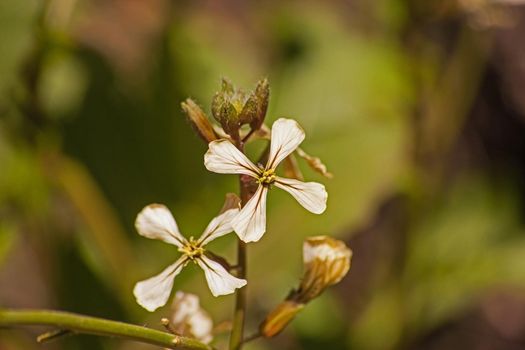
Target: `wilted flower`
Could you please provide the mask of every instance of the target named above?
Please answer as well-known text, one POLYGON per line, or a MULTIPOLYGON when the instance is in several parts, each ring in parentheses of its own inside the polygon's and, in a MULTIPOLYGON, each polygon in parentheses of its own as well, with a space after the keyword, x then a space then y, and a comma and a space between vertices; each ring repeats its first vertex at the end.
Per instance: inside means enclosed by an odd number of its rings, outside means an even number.
POLYGON ((210 316, 200 305, 198 296, 190 293, 185 293, 179 290, 175 295, 172 305, 172 313, 170 322, 171 328, 176 334, 194 338, 206 344, 210 343, 213 338, 212 332, 213 328, 213 322, 210 316))
POLYGON ((268 338, 272 337, 280 333, 295 317, 306 305, 299 302, 286 300, 281 303, 273 310, 269 313, 260 327, 260 334, 268 338))
POLYGON ((305 303, 320 295, 326 288, 339 282, 347 273, 350 267, 350 260, 353 252, 342 241, 334 239, 328 236, 315 236, 306 239, 303 245, 303 259, 305 271, 300 287, 295 293, 294 299, 305 303))
POLYGON ((350 267, 350 260, 353 252, 346 246, 344 242, 325 236, 316 236, 306 239, 303 245, 303 259, 305 272, 299 288, 291 292, 289 296, 272 311, 267 316, 260 327, 261 334, 266 337, 273 337, 284 329, 288 323, 292 321, 298 312, 302 310, 307 303, 318 296, 328 287, 339 282, 347 273, 350 267))
POLYGON ((323 185, 315 182, 303 182, 298 180, 280 177, 276 175, 275 171, 280 162, 293 152, 305 138, 305 133, 295 120, 282 118, 274 122, 271 132, 271 140, 269 157, 265 166, 258 166, 254 164, 228 140, 223 139, 214 141, 209 144, 209 149, 205 156, 205 165, 208 170, 218 173, 231 174, 243 174, 253 177, 259 185, 255 193, 232 221, 232 225, 235 231, 243 242, 259 241, 266 229, 266 197, 269 188, 274 185, 288 192, 305 208, 314 214, 321 214, 326 208, 327 193, 323 185))
POLYGON ((296 152, 299 157, 303 158, 312 169, 322 175, 328 178, 332 178, 333 174, 328 171, 326 166, 320 159, 320 158, 312 156, 308 154, 303 150, 301 148, 297 148, 296 152))
POLYGON ((138 215, 135 224, 137 230, 142 236, 153 239, 158 239, 170 244, 177 246, 182 255, 177 261, 164 270, 158 275, 135 284, 134 294, 139 304, 149 311, 153 311, 167 302, 173 286, 174 279, 190 261, 199 265, 204 271, 209 288, 214 296, 223 295, 233 293, 236 288, 240 288, 247 284, 246 280, 234 277, 218 262, 208 256, 209 254, 205 249, 205 244, 232 231, 231 221, 239 212, 238 207, 228 208, 221 214, 211 221, 200 238, 196 240, 192 237, 188 240, 182 236, 171 213, 163 204, 152 204, 144 208, 138 215))
POLYGON ((188 98, 188 99, 180 104, 192 126, 196 132, 202 139, 208 143, 218 138, 217 137, 214 130, 212 125, 206 115, 202 110, 192 99, 188 98))

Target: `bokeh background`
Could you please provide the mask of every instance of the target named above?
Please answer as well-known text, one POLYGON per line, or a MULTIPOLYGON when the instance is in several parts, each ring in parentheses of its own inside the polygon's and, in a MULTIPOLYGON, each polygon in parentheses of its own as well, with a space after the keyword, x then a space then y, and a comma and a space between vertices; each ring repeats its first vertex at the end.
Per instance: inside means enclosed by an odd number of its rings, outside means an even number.
MULTIPOLYGON (((249 246, 249 332, 297 284, 302 272, 302 240, 309 235, 329 234, 346 241, 355 253, 349 276, 310 304, 291 326, 276 339, 254 341, 245 349, 525 349, 525 7, 520 0, 368 0, 283 1, 1 0, 0 5, 0 307, 53 308, 159 327, 159 319, 170 314, 169 304, 151 315, 134 303, 132 284, 157 273, 176 259, 174 247, 140 237, 133 228, 134 218, 144 205, 155 202, 168 204, 184 234, 197 236, 221 207, 225 192, 237 191, 237 178, 209 173, 202 164, 206 145, 194 135, 180 108, 180 101, 192 96, 206 112, 223 76, 250 90, 259 78, 267 76, 272 87, 268 121, 284 116, 297 119, 308 133, 302 148, 324 160, 334 177, 328 181, 301 164, 306 178, 326 183, 329 194, 328 210, 321 216, 309 214, 281 190, 269 195, 268 232, 260 242, 249 246)), ((33 340, 39 329, 0 331, 0 349, 153 349, 147 345, 85 336, 72 336, 41 346, 33 340)), ((192 266, 176 278, 175 289, 197 293, 217 323, 230 319, 234 297, 212 298, 199 270, 192 266)), ((233 259, 236 238, 232 234, 213 243, 213 250, 233 259)), ((226 341, 225 336, 217 338, 218 347, 226 341)))

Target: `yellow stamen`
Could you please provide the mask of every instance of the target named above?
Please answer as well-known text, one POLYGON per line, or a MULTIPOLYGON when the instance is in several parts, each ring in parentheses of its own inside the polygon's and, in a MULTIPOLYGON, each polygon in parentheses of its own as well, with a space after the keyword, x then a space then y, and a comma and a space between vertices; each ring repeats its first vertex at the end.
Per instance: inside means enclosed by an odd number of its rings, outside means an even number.
POLYGON ((179 247, 179 251, 189 257, 193 261, 197 259, 204 254, 205 250, 204 248, 200 246, 196 240, 192 237, 191 237, 187 244, 180 248, 179 247))
POLYGON ((258 183, 265 185, 270 185, 274 183, 276 179, 275 171, 272 169, 267 169, 269 170, 264 170, 257 180, 258 183))

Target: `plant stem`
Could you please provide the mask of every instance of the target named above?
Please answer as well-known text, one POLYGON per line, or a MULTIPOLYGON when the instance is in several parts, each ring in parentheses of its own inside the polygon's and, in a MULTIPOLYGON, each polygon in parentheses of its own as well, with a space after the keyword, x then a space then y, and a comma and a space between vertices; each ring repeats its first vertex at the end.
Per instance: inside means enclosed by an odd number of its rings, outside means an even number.
POLYGON ((141 326, 87 316, 65 312, 45 310, 10 310, 0 310, 0 327, 8 327, 22 325, 35 325, 52 326, 62 330, 66 330, 75 333, 79 333, 103 336, 116 337, 160 346, 165 348, 174 349, 201 350, 212 350, 211 347, 194 339, 179 336, 141 326))
MULTIPOLYGON (((242 347, 244 332, 244 325, 246 313, 246 299, 247 287, 244 287, 237 290, 236 295, 235 307, 232 324, 232 330, 230 338, 230 350, 240 350, 242 347)), ((238 277, 245 279, 247 274, 246 267, 247 254, 246 243, 238 239, 237 254, 238 277)), ((247 182, 243 180, 243 175, 240 175, 239 179, 240 187, 240 195, 242 206, 243 206, 247 203, 251 196, 247 182)), ((242 143, 238 143, 237 147, 244 153, 243 147, 242 143)))
MULTIPOLYGON (((230 338, 230 350, 240 350, 242 346, 243 335, 244 331, 244 323, 246 311, 246 287, 239 289, 236 293, 236 299, 232 330, 230 338)), ((246 278, 246 243, 239 240, 238 243, 238 263, 241 268, 239 269, 238 278, 246 278)))

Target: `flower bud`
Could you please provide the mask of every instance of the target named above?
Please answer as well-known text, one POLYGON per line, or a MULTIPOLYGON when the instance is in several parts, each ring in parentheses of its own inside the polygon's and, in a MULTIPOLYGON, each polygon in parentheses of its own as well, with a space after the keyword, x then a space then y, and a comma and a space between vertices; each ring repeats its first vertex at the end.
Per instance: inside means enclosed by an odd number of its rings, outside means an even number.
POLYGON ((252 129, 257 130, 262 124, 267 111, 269 96, 269 85, 267 79, 259 81, 255 90, 248 94, 239 89, 236 89, 230 81, 223 79, 221 90, 215 94, 212 103, 212 113, 214 117, 221 125, 226 133, 235 138, 238 138, 238 131, 241 126, 248 123, 252 129))
POLYGON ((255 91, 251 93, 247 100, 239 117, 242 124, 250 124, 250 127, 255 130, 259 129, 264 121, 266 114, 268 106, 269 100, 269 84, 267 78, 260 80, 257 84, 255 91))
POLYGON ((260 333, 265 337, 272 337, 278 334, 293 320, 297 313, 303 309, 305 305, 293 301, 289 301, 285 300, 280 304, 271 312, 267 316, 263 322, 260 327, 260 333))
POLYGON ((204 141, 208 143, 218 138, 217 137, 209 120, 206 115, 202 110, 193 100, 188 98, 186 101, 181 103, 181 106, 185 113, 192 126, 196 132, 204 141))
MULTIPOLYGON (((235 106, 241 104, 239 100, 242 94, 236 93, 233 86, 230 81, 223 79, 222 84, 221 91, 217 92, 214 97, 212 103, 212 115, 221 125, 226 133, 230 135, 234 135, 238 134, 239 125, 238 120, 238 110, 235 106)), ((242 105, 244 105, 243 101, 242 105)))
POLYGON ((305 273, 301 282, 299 289, 293 293, 293 300, 306 303, 318 296, 328 287, 339 282, 347 273, 350 267, 350 260, 353 252, 342 241, 326 236, 315 236, 307 239, 303 245, 303 260, 305 268, 305 273))
POLYGON ((206 344, 210 343, 213 338, 212 332, 213 328, 213 323, 211 318, 207 312, 200 307, 199 298, 194 294, 178 291, 175 296, 172 306, 171 327, 176 334, 189 337, 194 338, 206 344))

